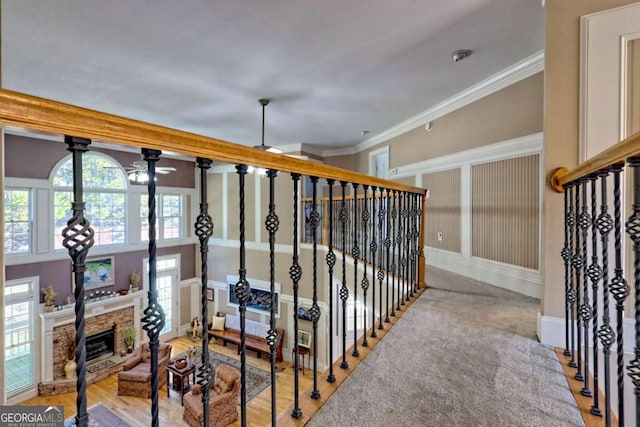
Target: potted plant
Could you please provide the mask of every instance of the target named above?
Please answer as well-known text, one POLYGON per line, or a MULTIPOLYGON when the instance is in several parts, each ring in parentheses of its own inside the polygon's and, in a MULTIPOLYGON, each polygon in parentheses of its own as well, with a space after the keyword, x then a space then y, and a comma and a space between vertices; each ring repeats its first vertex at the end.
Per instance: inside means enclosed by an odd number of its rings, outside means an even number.
POLYGON ((135 340, 136 333, 134 328, 132 327, 127 327, 123 332, 123 336, 124 342, 127 347, 127 353, 132 353, 135 340))
POLYGON ((44 296, 45 310, 46 312, 50 312, 54 310, 56 293, 53 289, 51 285, 45 289, 41 290, 44 296))
POLYGON ((130 282, 131 292, 137 292, 139 289, 140 278, 141 278, 140 274, 135 271, 133 271, 130 276, 130 282))

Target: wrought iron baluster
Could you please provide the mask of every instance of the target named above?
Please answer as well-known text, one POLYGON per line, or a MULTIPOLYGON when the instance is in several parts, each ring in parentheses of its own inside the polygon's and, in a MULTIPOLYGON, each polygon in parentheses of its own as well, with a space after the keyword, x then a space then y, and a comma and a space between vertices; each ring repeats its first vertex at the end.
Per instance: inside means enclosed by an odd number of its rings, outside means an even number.
MULTIPOLYGON (((621 192, 621 174, 623 169, 623 165, 620 164, 611 166, 614 180, 614 238, 615 250, 614 255, 615 259, 614 276, 609 290, 616 300, 616 332, 617 354, 617 380, 618 396, 624 396, 624 357, 623 334, 623 322, 624 302, 629 293, 629 287, 624 277, 622 265, 622 221, 621 192)), ((618 401, 618 414, 619 425, 624 425, 624 399, 620 398, 618 401)))
POLYGON ((376 193, 377 187, 372 185, 371 208, 371 240, 370 247, 372 267, 372 287, 371 285, 372 293, 372 316, 371 338, 377 338, 375 309, 376 309, 375 289, 376 271, 376 256, 378 249, 377 237, 375 232, 376 228, 376 212, 375 208, 376 204, 376 193))
POLYGON ((596 173, 600 180, 601 188, 601 200, 600 213, 597 218, 597 227, 601 239, 603 298, 603 306, 602 323, 598 331, 598 337, 603 347, 605 412, 605 424, 607 427, 611 426, 611 416, 612 404, 610 388, 610 349, 615 339, 615 333, 610 325, 609 296, 610 292, 608 255, 609 235, 613 227, 613 221, 611 216, 608 211, 608 201, 607 178, 609 173, 607 168, 596 173))
POLYGON ((247 304, 250 294, 250 285, 246 278, 246 262, 245 239, 245 179, 248 169, 247 165, 239 164, 236 168, 239 180, 239 279, 235 286, 234 291, 235 296, 238 300, 239 305, 238 309, 240 317, 240 344, 239 348, 240 356, 241 390, 240 389, 241 407, 241 414, 240 421, 242 427, 246 426, 247 393, 246 386, 246 312, 247 304))
POLYGON ((640 425, 640 158, 635 157, 628 160, 630 166, 633 172, 633 196, 632 213, 627 222, 626 228, 633 242, 634 260, 634 299, 635 321, 634 329, 635 337, 634 358, 627 367, 629 375, 634 386, 634 393, 636 397, 636 425, 640 425))
POLYGON ((391 311, 390 316, 395 317, 395 301, 396 271, 396 247, 397 243, 396 234, 396 220, 397 216, 396 201, 397 190, 392 190, 392 200, 391 219, 391 223, 390 238, 392 242, 391 258, 390 273, 392 275, 391 296, 391 311))
POLYGON ((329 350, 329 374, 326 380, 330 383, 335 382, 336 378, 333 369, 333 338, 334 334, 333 323, 333 302, 334 304, 333 291, 334 286, 333 279, 333 273, 336 260, 336 256, 333 249, 334 226, 333 217, 333 212, 334 208, 333 203, 333 187, 336 181, 332 179, 327 179, 329 199, 328 215, 329 231, 328 252, 326 256, 326 262, 328 267, 329 277, 329 350))
POLYGON ((598 348, 598 284, 602 277, 602 271, 598 261, 597 232, 597 187, 596 183, 597 179, 597 174, 593 174, 588 177, 591 184, 591 242, 592 262, 588 269, 588 275, 592 283, 592 311, 591 315, 592 323, 593 373, 594 388, 593 401, 590 411, 594 415, 601 416, 601 412, 599 406, 599 371, 598 348))
POLYGON ((342 283, 339 292, 339 296, 341 300, 342 312, 342 361, 340 367, 343 369, 347 369, 349 365, 346 359, 346 332, 347 328, 346 311, 346 303, 349 296, 349 292, 346 283, 346 225, 348 217, 346 206, 346 191, 347 181, 340 181, 342 194, 341 207, 339 214, 339 219, 342 226, 342 283))
POLYGON ((411 205, 410 218, 411 226, 410 245, 411 247, 409 255, 410 275, 410 295, 412 298, 416 290, 417 266, 416 257, 417 246, 416 242, 419 235, 417 231, 417 221, 416 217, 417 213, 417 194, 413 194, 411 198, 411 205))
POLYGON ((410 276, 411 278, 410 269, 410 253, 411 247, 410 243, 411 227, 410 221, 411 219, 410 205, 411 201, 411 193, 405 193, 405 201, 404 216, 405 230, 404 234, 405 246, 405 251, 403 264, 404 272, 404 293, 405 297, 404 301, 410 301, 410 276))
POLYGON ((569 186, 564 186, 564 220, 565 224, 564 229, 564 246, 561 252, 565 268, 565 345, 564 356, 571 356, 572 353, 570 349, 569 337, 570 331, 570 324, 573 320, 570 311, 570 306, 571 306, 569 293, 570 291, 570 273, 571 249, 569 245, 569 225, 571 212, 569 208, 569 201, 570 197, 569 186))
POLYGON ((380 188, 379 208, 378 217, 378 243, 379 253, 377 278, 379 282, 379 321, 377 329, 382 330, 384 329, 382 316, 383 310, 383 282, 385 278, 385 272, 383 266, 383 261, 384 251, 383 246, 386 242, 383 238, 383 227, 386 216, 386 210, 384 200, 384 189, 380 188))
POLYGON ((575 242, 574 251, 572 259, 572 264, 574 269, 576 298, 576 314, 577 320, 576 324, 577 338, 577 361, 576 373, 574 378, 579 381, 585 381, 582 372, 582 328, 580 327, 582 320, 580 307, 582 306, 581 291, 581 279, 582 263, 583 261, 580 248, 581 248, 580 239, 581 235, 580 230, 579 218, 581 209, 580 204, 581 199, 580 194, 581 181, 579 179, 575 185, 575 214, 576 218, 575 233, 575 242))
POLYGON ((364 194, 362 201, 362 206, 361 213, 363 233, 363 248, 364 252, 363 261, 364 272, 362 282, 361 280, 361 285, 363 292, 363 323, 364 327, 362 347, 368 347, 367 332, 367 294, 369 286, 369 281, 367 276, 368 262, 367 252, 368 232, 369 211, 368 206, 368 185, 363 184, 364 194))
POLYGON ((592 308, 589 301, 588 282, 588 265, 587 261, 588 231, 592 221, 588 212, 587 197, 587 179, 582 179, 580 183, 582 190, 582 210, 579 219, 579 223, 582 234, 581 246, 583 289, 583 296, 582 305, 580 306, 581 316, 583 323, 584 347, 584 386, 581 390, 581 394, 587 397, 592 396, 589 386, 589 340, 588 338, 589 332, 588 328, 592 313, 592 308))
POLYGON ((159 335, 165 324, 165 316, 163 308, 158 302, 158 295, 156 275, 156 234, 155 230, 156 220, 156 201, 155 166, 161 153, 159 150, 147 149, 142 149, 143 159, 147 161, 148 171, 148 206, 149 240, 148 246, 149 250, 149 289, 148 293, 149 305, 145 310, 142 321, 144 325, 143 329, 148 333, 149 341, 151 372, 152 426, 157 427, 159 424, 159 416, 158 385, 159 381, 158 362, 159 335))
POLYGON ((86 427, 90 418, 87 412, 86 377, 85 295, 84 288, 84 273, 86 269, 85 261, 87 253, 94 243, 94 232, 88 219, 84 216, 85 208, 85 202, 83 201, 82 158, 83 153, 87 151, 91 141, 87 139, 65 136, 65 142, 68 146, 67 150, 72 153, 73 188, 73 200, 71 204, 73 213, 62 232, 63 240, 62 245, 67 249, 72 262, 72 269, 75 288, 74 292, 75 302, 75 341, 76 353, 75 357, 76 367, 76 388, 77 392, 76 403, 77 414, 75 418, 77 426, 86 427))
MULTIPOLYGON (((317 189, 318 177, 311 177, 312 189, 312 210, 309 223, 312 231, 313 253, 313 258, 312 262, 313 268, 312 274, 313 290, 313 302, 310 309, 313 328, 313 348, 317 350, 317 332, 318 322, 320 318, 320 310, 318 305, 317 286, 317 228, 320 222, 320 216, 317 209, 317 189)), ((318 372, 317 351, 314 351, 313 360, 314 364, 313 371, 313 390, 311 394, 311 398, 316 399, 320 398, 320 393, 318 389, 317 378, 318 372)))
POLYGON ((570 306, 570 354, 571 358, 567 365, 571 367, 578 368, 575 359, 576 352, 575 339, 575 330, 576 310, 575 310, 577 298, 574 280, 573 255, 574 257, 574 231, 576 220, 574 208, 574 192, 575 182, 565 185, 565 190, 568 194, 569 204, 567 220, 568 234, 568 246, 569 268, 569 273, 568 277, 569 283, 569 290, 567 294, 567 300, 570 306))
MULTIPOLYGON (((211 166, 212 160, 198 157, 196 160, 197 165, 200 170, 200 211, 194 226, 196 235, 199 239, 200 244, 201 266, 201 321, 202 325, 207 325, 208 319, 208 306, 207 293, 208 271, 208 243, 213 231, 214 224, 211 217, 208 212, 207 189, 207 171, 211 166)), ((203 327, 202 340, 202 344, 201 365, 198 370, 198 383, 201 387, 202 393, 203 417, 203 423, 204 427, 209 427, 209 414, 210 390, 213 384, 214 373, 209 354, 209 335, 203 327)))
POLYGON ((299 282, 302 276, 302 270, 299 264, 298 233, 298 188, 301 175, 296 173, 291 174, 293 185, 293 249, 292 264, 289 271, 290 277, 293 283, 293 288, 294 308, 293 312, 294 326, 294 408, 291 415, 295 418, 300 418, 302 415, 302 411, 299 405, 299 349, 297 340, 298 332, 298 298, 299 282))
POLYGON ((354 192, 353 197, 353 239, 352 254, 354 265, 354 284, 353 307, 353 311, 354 317, 353 321, 354 335, 354 341, 352 355, 354 357, 359 357, 360 353, 359 354, 357 339, 358 341, 358 331, 357 324, 358 320, 357 311, 357 299, 358 277, 358 263, 360 252, 358 245, 358 217, 357 190, 359 185, 356 183, 352 183, 354 192))
POLYGON ((397 284, 398 282, 397 290, 397 303, 396 310, 401 311, 401 305, 404 304, 404 298, 402 295, 402 289, 403 285, 401 283, 403 280, 402 255, 402 232, 403 230, 402 225, 403 201, 403 197, 402 192, 398 192, 398 211, 397 224, 396 243, 398 248, 397 265, 397 284))
POLYGON ((275 197, 275 181, 277 174, 277 170, 269 169, 266 174, 269 180, 269 200, 268 213, 264 223, 269 236, 269 266, 270 288, 270 327, 266 339, 270 349, 270 368, 271 390, 271 425, 276 426, 277 413, 276 410, 276 400, 277 396, 276 391, 276 357, 278 342, 278 333, 276 325, 276 312, 275 287, 275 253, 276 233, 279 228, 279 218, 276 212, 275 197))
POLYGON ((390 269, 391 257, 390 253, 391 243, 391 214, 390 216, 391 208, 391 201, 390 194, 391 190, 387 189, 386 194, 386 201, 387 205, 386 214, 386 223, 385 238, 384 245, 386 249, 386 262, 385 266, 386 274, 386 305, 385 322, 390 323, 389 314, 389 277, 391 274, 390 269))

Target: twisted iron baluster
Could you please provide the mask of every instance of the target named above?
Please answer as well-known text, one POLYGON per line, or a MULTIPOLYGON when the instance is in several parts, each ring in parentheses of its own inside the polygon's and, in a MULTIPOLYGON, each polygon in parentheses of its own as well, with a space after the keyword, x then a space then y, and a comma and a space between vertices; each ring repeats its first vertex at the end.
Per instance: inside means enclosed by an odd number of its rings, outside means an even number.
POLYGON ((629 293, 629 287, 623 275, 622 262, 622 229, 621 184, 621 174, 623 169, 623 165, 619 164, 611 167, 614 179, 614 228, 615 260, 614 277, 612 281, 610 290, 616 301, 616 331, 617 353, 617 373, 618 401, 618 414, 619 425, 624 425, 624 390, 624 362, 623 333, 623 322, 624 302, 629 293))
POLYGON ((240 421, 242 427, 245 427, 247 422, 246 417, 247 396, 246 383, 246 309, 251 290, 250 285, 246 278, 245 228, 245 177, 249 168, 243 164, 238 164, 236 168, 239 180, 239 281, 235 284, 234 293, 236 298, 238 299, 240 320, 240 347, 239 345, 240 359, 241 386, 240 395, 241 401, 240 405, 241 413, 240 421))
MULTIPOLYGON (((317 284, 317 228, 320 223, 320 216, 317 209, 317 189, 318 177, 311 177, 312 189, 312 210, 309 221, 312 232, 313 252, 313 270, 312 274, 313 286, 313 302, 310 309, 313 328, 313 348, 317 350, 317 328, 321 313, 318 305, 317 284)), ((313 372, 313 390, 311 394, 311 398, 316 399, 320 399, 320 393, 318 389, 317 380, 318 369, 317 364, 317 351, 314 351, 313 358, 314 365, 313 372)))
POLYGON ((293 282, 294 312, 293 310, 294 327, 294 408, 291 415, 295 418, 300 418, 302 415, 302 411, 299 406, 299 371, 298 342, 297 338, 298 334, 298 298, 299 282, 302 276, 302 270, 299 264, 298 241, 298 188, 301 175, 296 173, 291 174, 293 185, 293 249, 292 264, 289 271, 290 277, 293 282))
POLYGON ((601 412, 599 406, 599 371, 598 348, 598 284, 602 277, 602 271, 598 263, 597 240, 597 211, 596 186, 597 174, 591 174, 589 178, 591 185, 591 232, 592 262, 588 269, 588 275, 592 283, 592 298, 593 302, 592 321, 593 368, 593 379, 594 383, 593 404, 590 409, 592 415, 601 416, 601 412))
POLYGON ((361 213, 363 233, 363 244, 364 254, 363 261, 364 271, 363 278, 361 282, 361 286, 363 291, 363 320, 364 330, 362 346, 364 347, 368 347, 367 332, 366 328, 367 324, 367 293, 369 286, 369 281, 367 275, 368 262, 367 253, 368 229, 369 214, 368 203, 368 185, 363 184, 364 194, 362 201, 363 206, 361 213))
POLYGON ((636 425, 640 425, 640 158, 635 157, 628 160, 629 164, 633 171, 633 198, 632 213, 626 224, 626 228, 633 242, 634 260, 634 294, 635 298, 634 302, 635 318, 635 337, 634 358, 627 367, 628 373, 634 386, 634 393, 636 397, 636 425))
MULTIPOLYGON (((410 251, 411 250, 410 243, 411 226, 410 223, 410 204, 411 198, 410 193, 405 193, 405 206, 403 216, 404 217, 405 229, 404 237, 405 243, 405 253, 402 261, 404 272, 404 282, 403 289, 405 296, 404 301, 410 301, 410 294, 409 290, 410 286, 410 273, 409 269, 410 251)), ((403 301, 403 306, 405 303, 403 301)))
POLYGON ((377 328, 380 330, 384 329, 382 316, 383 306, 383 282, 385 278, 385 272, 383 268, 383 259, 384 253, 383 244, 386 243, 383 239, 383 227, 386 216, 386 210, 383 198, 384 196, 384 189, 380 188, 379 210, 378 217, 378 241, 379 253, 377 278, 379 282, 379 323, 377 328))
POLYGON ((377 338, 375 308, 376 308, 375 291, 375 282, 376 278, 375 274, 376 270, 376 256, 378 248, 377 238, 375 232, 375 223, 376 213, 375 209, 376 201, 376 193, 377 187, 372 185, 371 208, 371 240, 370 247, 372 266, 372 283, 373 281, 372 290, 372 319, 371 338, 377 338))
POLYGON ((564 231, 564 246, 561 252, 561 254, 565 267, 565 346, 564 355, 569 356, 572 354, 569 348, 569 338, 570 322, 572 322, 570 311, 569 293, 570 287, 569 283, 570 279, 570 269, 569 265, 571 258, 571 252, 569 244, 569 217, 570 213, 569 206, 569 190, 567 186, 564 186, 564 220, 565 224, 564 231))
POLYGON ((335 382, 336 378, 333 371, 333 338, 334 334, 333 325, 333 286, 333 273, 336 260, 336 256, 333 249, 333 238, 334 234, 333 227, 333 186, 336 180, 332 179, 327 179, 327 183, 329 187, 329 209, 328 207, 329 216, 328 223, 330 228, 329 232, 328 251, 326 258, 329 274, 329 357, 329 374, 326 380, 330 383, 335 382))
POLYGON ((580 250, 581 247, 580 240, 581 235, 580 230, 579 218, 580 206, 580 187, 581 181, 577 180, 575 187, 575 213, 576 217, 575 236, 575 245, 572 260, 572 264, 574 269, 576 298, 576 312, 577 322, 576 326, 577 336, 577 371, 574 378, 579 381, 584 381, 584 378, 582 374, 582 329, 579 327, 582 322, 581 312, 580 308, 582 305, 580 290, 582 265, 583 261, 580 250))
POLYGON ((346 224, 347 220, 346 199, 346 189, 347 181, 340 181, 342 194, 341 205, 339 213, 339 218, 342 228, 342 283, 339 292, 339 296, 341 300, 342 310, 342 361, 340 367, 343 369, 347 369, 349 365, 346 359, 346 331, 347 327, 346 322, 346 303, 349 296, 349 292, 346 283, 346 224))
POLYGON ((605 425, 608 427, 611 425, 611 404, 610 381, 610 350, 615 338, 615 333, 610 324, 609 301, 609 274, 608 255, 609 235, 613 227, 613 221, 608 211, 607 199, 608 195, 607 186, 607 178, 609 174, 608 170, 604 169, 597 173, 601 184, 601 202, 600 213, 597 219, 597 228, 600 234, 601 240, 602 264, 603 302, 603 308, 602 323, 598 331, 598 337, 603 347, 604 373, 605 418, 605 425))
POLYGON ((149 341, 151 372, 152 426, 157 427, 159 424, 159 415, 158 386, 159 382, 158 361, 159 335, 165 324, 165 316, 163 308, 157 301, 158 297, 156 274, 156 202, 155 165, 158 160, 161 153, 159 150, 147 149, 142 149, 142 154, 147 162, 148 172, 148 206, 149 240, 148 246, 149 258, 149 288, 148 295, 149 305, 144 311, 144 317, 142 318, 143 328, 147 333, 149 341))
POLYGON ((416 272, 417 243, 416 243, 419 236, 417 229, 417 200, 418 194, 413 194, 411 201, 411 212, 410 216, 411 224, 411 235, 410 242, 411 248, 409 256, 410 266, 410 279, 411 283, 410 290, 410 295, 412 298, 416 290, 416 286, 417 270, 416 272))
POLYGON ((390 239, 392 244, 391 257, 390 274, 392 275, 391 296, 391 311, 390 316, 395 317, 395 302, 396 270, 397 267, 396 262, 396 244, 397 239, 395 234, 397 213, 396 200, 397 190, 392 190, 392 199, 391 220, 390 239))
MULTIPOLYGON (((423 274, 421 277, 420 271, 425 268, 424 246, 422 244, 420 231, 416 231, 416 244, 417 248, 416 257, 416 290, 420 288, 422 283, 418 281, 425 278, 423 274)), ((419 196, 418 202, 417 213, 417 221, 419 225, 419 230, 424 231, 424 222, 422 218, 423 212, 423 208, 426 204, 426 192, 419 196)))
POLYGON ((386 262, 385 266, 386 272, 386 307, 385 322, 388 323, 390 322, 389 315, 389 276, 391 275, 390 268, 391 258, 390 254, 391 242, 391 214, 390 216, 391 208, 391 203, 390 194, 391 190, 387 189, 386 194, 387 192, 386 200, 387 204, 386 215, 386 223, 385 238, 384 245, 386 249, 386 262))
POLYGON ((62 245, 67 249, 72 262, 72 269, 75 288, 74 294, 75 300, 75 339, 76 353, 75 357, 77 378, 76 383, 77 396, 76 400, 77 414, 75 419, 76 425, 84 427, 88 425, 89 416, 87 412, 86 378, 85 317, 84 274, 86 268, 85 263, 86 255, 94 243, 94 231, 91 227, 89 220, 84 216, 85 204, 83 200, 82 161, 82 154, 87 151, 91 140, 75 137, 65 136, 65 142, 68 146, 67 150, 72 153, 73 182, 73 201, 71 205, 73 213, 62 232, 63 240, 62 245))
POLYGON ((588 229, 592 222, 590 215, 588 214, 587 195, 587 179, 582 179, 580 183, 582 190, 582 209, 579 218, 579 223, 582 233, 581 248, 582 266, 583 270, 582 274, 583 280, 583 302, 580 308, 583 324, 584 346, 584 386, 581 390, 581 394, 591 398, 592 394, 589 388, 589 342, 588 338, 589 332, 588 328, 592 313, 592 308, 589 301, 588 284, 587 278, 588 274, 587 251, 588 241, 588 229))
POLYGON ((394 242, 398 248, 398 255, 396 259, 396 279, 398 282, 398 286, 396 290, 397 297, 396 302, 396 310, 401 311, 400 303, 403 302, 401 296, 401 286, 400 282, 402 278, 402 265, 400 261, 401 256, 402 252, 402 244, 401 246, 402 239, 401 235, 402 231, 402 193, 398 191, 398 220, 396 226, 396 233, 395 237, 396 241, 394 242))
MULTIPOLYGON (((198 157, 196 160, 197 165, 200 170, 200 211, 194 226, 196 235, 199 239, 200 244, 201 264, 201 319, 202 325, 207 325, 208 319, 208 306, 207 293, 208 271, 208 243, 213 231, 214 224, 211 217, 208 212, 207 191, 207 171, 211 166, 212 160, 198 157)), ((201 387, 202 393, 203 417, 203 422, 205 427, 209 427, 209 414, 210 390, 213 384, 214 373, 208 349, 209 343, 209 337, 205 330, 203 330, 202 339, 202 344, 201 365, 198 371, 198 383, 201 387)))
POLYGON ((352 354, 353 357, 359 357, 360 353, 359 353, 357 340, 358 338, 358 331, 357 324, 358 320, 357 311, 357 299, 358 277, 358 260, 360 255, 360 251, 358 245, 358 217, 357 190, 359 185, 356 183, 352 184, 354 190, 353 199, 353 238, 352 255, 354 263, 354 296, 353 300, 354 304, 353 309, 354 317, 353 321, 354 331, 354 342, 352 354))
POLYGON ((408 219, 408 197, 407 193, 403 192, 401 194, 402 205, 401 214, 402 223, 401 221, 401 231, 399 234, 402 249, 400 252, 401 256, 400 261, 401 276, 402 280, 401 305, 405 305, 409 299, 407 289, 407 265, 408 237, 409 229, 407 221, 408 219))
POLYGON ((276 233, 279 228, 279 219, 276 212, 275 197, 275 180, 278 172, 272 169, 268 169, 266 174, 269 180, 269 200, 268 213, 264 223, 269 236, 269 257, 270 297, 270 328, 266 337, 266 341, 270 349, 270 366, 271 388, 271 425, 275 427, 277 418, 276 407, 276 351, 278 343, 278 332, 276 326, 276 299, 274 298, 275 292, 275 251, 276 233))
POLYGON ((574 320, 576 316, 576 311, 575 309, 577 297, 575 288, 573 262, 574 238, 574 229, 576 221, 576 218, 574 210, 574 191, 575 183, 571 182, 565 186, 565 191, 568 191, 569 195, 569 208, 566 222, 568 229, 568 240, 569 274, 569 289, 566 298, 570 305, 570 341, 571 345, 570 354, 571 358, 567 365, 576 369, 577 365, 575 359, 575 325, 574 320))

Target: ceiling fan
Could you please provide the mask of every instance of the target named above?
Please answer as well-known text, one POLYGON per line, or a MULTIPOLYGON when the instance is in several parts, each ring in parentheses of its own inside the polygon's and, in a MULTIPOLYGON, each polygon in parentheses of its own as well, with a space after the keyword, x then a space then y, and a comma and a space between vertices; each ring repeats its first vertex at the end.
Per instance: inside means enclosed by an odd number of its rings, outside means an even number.
MULTIPOLYGON (((146 161, 141 160, 132 162, 129 166, 124 167, 130 181, 136 183, 145 183, 149 181, 148 172, 148 166, 146 161)), ((155 169, 156 174, 167 174, 176 171, 176 168, 169 166, 156 166, 155 169)))

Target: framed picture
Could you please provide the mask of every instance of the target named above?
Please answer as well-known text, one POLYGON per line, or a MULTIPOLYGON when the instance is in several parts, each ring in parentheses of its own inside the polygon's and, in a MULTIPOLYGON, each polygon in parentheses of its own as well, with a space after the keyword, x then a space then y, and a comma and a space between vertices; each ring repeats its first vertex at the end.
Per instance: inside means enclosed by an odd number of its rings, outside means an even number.
POLYGON ((311 333, 306 331, 300 330, 298 330, 297 340, 298 344, 299 347, 310 348, 311 340, 311 333))
POLYGON ((214 290, 211 288, 207 288, 206 292, 207 298, 209 301, 213 301, 214 299, 214 290))
POLYGON ((88 259, 85 261, 86 268, 84 275, 84 285, 85 291, 89 291, 103 287, 115 285, 114 266, 114 257, 112 256, 88 259))

